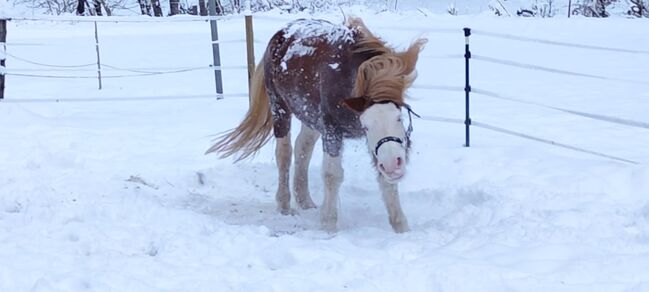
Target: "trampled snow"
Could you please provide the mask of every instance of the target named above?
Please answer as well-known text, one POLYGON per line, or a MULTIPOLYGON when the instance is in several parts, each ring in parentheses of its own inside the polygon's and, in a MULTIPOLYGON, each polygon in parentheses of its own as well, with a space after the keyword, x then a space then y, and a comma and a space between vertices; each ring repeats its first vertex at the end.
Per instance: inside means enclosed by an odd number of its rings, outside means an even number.
MULTIPOLYGON (((329 234, 320 230, 318 210, 299 211, 296 216, 281 216, 275 209, 276 172, 273 143, 266 145, 255 159, 236 164, 203 154, 215 134, 236 126, 248 108, 247 98, 235 95, 247 92, 246 71, 234 69, 224 70, 225 99, 201 98, 214 94, 209 25, 205 23, 99 23, 100 53, 104 69, 103 90, 97 90, 93 23, 9 22, 7 70, 9 74, 89 77, 76 79, 41 78, 7 75, 6 101, 0 104, 0 291, 6 291, 596 291, 649 291, 649 130, 569 114, 533 103, 649 123, 649 54, 604 51, 496 38, 479 31, 598 46, 649 51, 649 35, 638 30, 649 22, 635 19, 528 19, 368 13, 362 16, 370 29, 390 43, 402 49, 424 32, 417 28, 435 29, 418 63, 419 76, 408 101, 422 117, 464 118, 464 92, 422 89, 426 86, 464 87, 464 26, 475 28, 471 43, 473 55, 605 77, 601 79, 540 71, 482 61, 472 60, 472 87, 532 103, 519 103, 472 94, 472 118, 478 122, 637 162, 631 164, 473 127, 471 148, 464 147, 464 125, 414 118, 413 147, 407 176, 400 186, 402 204, 413 231, 396 235, 390 228, 364 141, 347 141, 344 153, 345 180, 342 185, 338 233, 329 234), (179 68, 204 68, 171 74, 145 74, 179 68), (35 63, 78 67, 43 67, 35 63), (58 99, 62 102, 42 102, 38 99, 58 99), (114 68, 136 68, 135 73, 114 68)), ((268 38, 286 22, 255 16, 256 57, 261 56, 268 38)), ((245 66, 245 43, 221 43, 222 66, 245 66)), ((316 202, 322 201, 321 149, 316 148, 310 172, 311 192, 316 202)), ((242 16, 219 22, 221 40, 243 40, 244 24, 242 16)), ((342 22, 341 15, 325 15, 330 21, 342 22)), ((294 121, 293 138, 300 126, 294 121)))

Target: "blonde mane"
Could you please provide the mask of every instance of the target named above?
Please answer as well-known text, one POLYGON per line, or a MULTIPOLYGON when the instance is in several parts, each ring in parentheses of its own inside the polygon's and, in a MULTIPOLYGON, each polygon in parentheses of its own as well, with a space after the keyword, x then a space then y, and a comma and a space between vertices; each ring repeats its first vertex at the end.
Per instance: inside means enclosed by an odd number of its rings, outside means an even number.
POLYGON ((356 78, 352 92, 352 97, 359 97, 364 96, 375 102, 384 101, 391 101, 399 105, 405 105, 404 96, 405 90, 413 83, 417 75, 415 69, 419 54, 428 40, 424 38, 420 38, 411 44, 408 49, 402 52, 397 52, 383 41, 371 33, 360 18, 349 17, 346 21, 347 26, 358 33, 359 37, 355 43, 353 53, 373 56, 361 64, 358 69, 356 78))

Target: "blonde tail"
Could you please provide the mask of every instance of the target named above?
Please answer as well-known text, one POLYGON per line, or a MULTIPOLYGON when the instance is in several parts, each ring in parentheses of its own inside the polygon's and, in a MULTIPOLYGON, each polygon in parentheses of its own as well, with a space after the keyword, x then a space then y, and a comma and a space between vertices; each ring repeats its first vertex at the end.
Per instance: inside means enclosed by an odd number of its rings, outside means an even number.
POLYGON ((236 162, 244 159, 254 154, 270 140, 270 135, 273 125, 269 98, 267 94, 265 86, 263 60, 257 66, 253 75, 250 89, 252 93, 250 103, 250 107, 244 119, 239 126, 222 134, 216 138, 217 142, 207 150, 205 154, 216 152, 223 158, 239 153, 236 162))

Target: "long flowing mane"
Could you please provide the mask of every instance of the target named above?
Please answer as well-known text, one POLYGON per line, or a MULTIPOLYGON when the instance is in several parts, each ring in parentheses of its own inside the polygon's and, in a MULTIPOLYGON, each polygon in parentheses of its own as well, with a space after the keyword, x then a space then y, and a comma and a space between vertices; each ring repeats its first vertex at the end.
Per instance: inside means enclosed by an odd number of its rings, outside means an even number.
POLYGON ((397 52, 382 40, 371 33, 360 18, 351 17, 346 20, 346 24, 349 28, 358 32, 359 37, 353 47, 353 53, 370 57, 359 66, 352 93, 353 97, 365 96, 376 102, 383 101, 391 101, 401 106, 405 104, 404 97, 405 90, 413 83, 416 77, 415 67, 419 54, 428 40, 424 38, 420 38, 411 44, 407 50, 402 52, 397 52))

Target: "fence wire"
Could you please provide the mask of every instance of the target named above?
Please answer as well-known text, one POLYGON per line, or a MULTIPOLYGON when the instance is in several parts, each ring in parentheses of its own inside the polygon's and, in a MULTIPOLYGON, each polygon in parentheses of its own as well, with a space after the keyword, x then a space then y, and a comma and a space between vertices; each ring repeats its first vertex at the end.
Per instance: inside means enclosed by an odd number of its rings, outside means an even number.
POLYGON ((472 59, 492 63, 527 69, 538 71, 542 71, 559 74, 590 78, 595 79, 621 82, 646 85, 649 85, 649 82, 643 81, 609 77, 585 73, 576 72, 565 70, 557 69, 519 62, 489 57, 478 55, 472 55, 472 59))
MULTIPOLYGON (((5 75, 9 76, 37 78, 72 79, 94 79, 99 77, 96 75, 58 75, 19 73, 20 72, 97 72, 96 63, 92 63, 76 65, 63 65, 42 63, 34 61, 11 54, 6 55, 26 63, 47 68, 9 68, 3 71, 5 75)), ((102 63, 100 71, 108 71, 112 70, 130 72, 138 74, 108 75, 101 78, 122 78, 169 74, 188 72, 202 70, 217 70, 240 69, 247 69, 247 66, 216 66, 210 65, 206 66, 186 67, 133 68, 128 68, 120 67, 108 64, 102 63)))
POLYGON ((226 97, 248 97, 248 93, 235 93, 231 94, 213 94, 174 96, 146 96, 124 97, 100 97, 78 98, 10 98, 0 99, 0 103, 55 103, 86 102, 117 102, 140 101, 156 101, 179 100, 206 99, 212 99, 217 100, 226 97))
POLYGON ((461 28, 434 28, 419 26, 421 27, 415 26, 404 27, 400 26, 382 26, 372 26, 372 29, 376 29, 396 31, 407 31, 425 33, 451 34, 459 34, 463 33, 461 28))
POLYGON ((421 60, 421 58, 434 59, 457 59, 464 58, 464 55, 460 54, 455 54, 437 55, 421 54, 418 56, 421 60))
POLYGON ((503 39, 513 40, 518 41, 539 43, 543 44, 567 47, 583 49, 596 50, 602 51, 623 53, 638 54, 649 55, 649 51, 643 50, 637 50, 618 48, 613 48, 601 46, 590 45, 574 43, 555 41, 529 37, 518 36, 509 34, 491 32, 477 29, 472 29, 472 33, 479 35, 503 39))
POLYGON ((618 161, 636 165, 641 164, 635 161, 603 153, 558 142, 550 140, 537 137, 519 132, 514 131, 494 126, 484 123, 473 120, 472 125, 476 127, 485 129, 505 134, 522 138, 546 144, 575 151, 618 161))
POLYGON ((39 17, 13 17, 6 19, 9 21, 39 21, 62 22, 88 22, 92 23, 96 22, 101 23, 118 23, 122 22, 127 23, 163 23, 186 22, 204 22, 213 20, 217 21, 235 18, 235 16, 185 16, 163 17, 152 17, 112 16, 108 17, 98 16, 43 16, 39 17))
MULTIPOLYGON (((472 121, 471 125, 475 127, 496 132, 529 140, 553 146, 595 156, 631 164, 637 165, 641 163, 636 161, 615 156, 596 151, 583 148, 542 138, 519 132, 495 126, 485 123, 473 120, 472 121)), ((429 121, 464 125, 464 120, 460 119, 427 115, 421 115, 421 119, 429 121)))
MULTIPOLYGON (((168 74, 181 73, 200 70, 205 70, 204 66, 199 68, 193 68, 178 70, 162 72, 152 72, 131 74, 115 75, 102 75, 101 78, 104 79, 127 78, 134 77, 143 77, 148 76, 168 74)), ((35 74, 13 73, 8 72, 4 75, 10 76, 23 77, 38 78, 61 79, 96 79, 99 77, 96 75, 92 76, 88 75, 87 76, 73 75, 53 75, 35 74)))
POLYGON ((409 88, 414 89, 434 90, 447 91, 463 91, 465 87, 456 86, 436 85, 430 85, 416 84, 412 86, 409 88))
POLYGON ((477 88, 472 88, 472 92, 481 95, 499 99, 524 104, 536 106, 561 112, 574 115, 611 123, 640 128, 649 129, 649 123, 616 117, 597 114, 574 110, 553 106, 547 105, 537 102, 519 99, 517 98, 504 96, 497 93, 477 88))
POLYGON ((96 66, 97 64, 96 62, 92 63, 81 64, 73 65, 69 65, 51 64, 38 62, 26 59, 7 52, 5 52, 6 55, 17 60, 34 65, 42 66, 44 67, 65 68, 79 68, 96 66))

